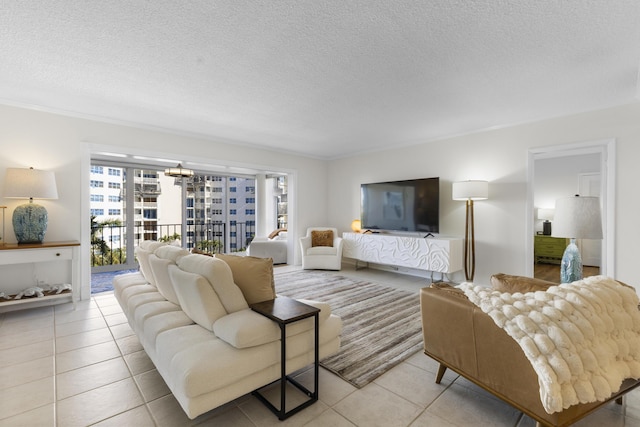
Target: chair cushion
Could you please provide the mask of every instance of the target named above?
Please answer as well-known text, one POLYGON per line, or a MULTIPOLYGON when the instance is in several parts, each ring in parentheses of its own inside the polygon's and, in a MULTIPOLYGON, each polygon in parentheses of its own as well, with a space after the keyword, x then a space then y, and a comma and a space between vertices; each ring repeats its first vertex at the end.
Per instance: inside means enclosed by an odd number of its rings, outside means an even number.
POLYGON ((328 247, 332 247, 334 239, 333 232, 332 230, 312 230, 311 233, 312 243, 312 247, 324 246, 328 247))
POLYGON ((306 255, 331 255, 336 256, 337 254, 337 248, 333 247, 323 246, 317 246, 315 247, 307 248, 306 255))
POLYGON ((248 304, 270 300, 275 298, 275 285, 273 273, 273 263, 271 259, 267 258, 260 258, 249 256, 241 256, 220 254, 216 254, 215 257, 220 259, 227 263, 231 270, 234 282, 241 290, 248 304))

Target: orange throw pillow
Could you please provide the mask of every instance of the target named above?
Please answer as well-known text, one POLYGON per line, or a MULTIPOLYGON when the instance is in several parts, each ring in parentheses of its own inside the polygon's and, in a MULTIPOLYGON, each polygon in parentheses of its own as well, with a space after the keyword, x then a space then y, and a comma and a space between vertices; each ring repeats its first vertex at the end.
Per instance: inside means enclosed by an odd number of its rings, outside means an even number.
POLYGON ((324 246, 333 247, 333 241, 334 239, 332 230, 312 230, 311 233, 312 243, 312 247, 320 246, 324 246))

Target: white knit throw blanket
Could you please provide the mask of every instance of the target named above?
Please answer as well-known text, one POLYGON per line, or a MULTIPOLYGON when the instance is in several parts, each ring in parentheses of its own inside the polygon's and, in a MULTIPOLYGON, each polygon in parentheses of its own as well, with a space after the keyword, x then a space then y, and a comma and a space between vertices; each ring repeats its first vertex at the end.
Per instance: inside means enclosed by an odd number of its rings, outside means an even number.
POLYGON ((618 391, 625 378, 640 378, 640 312, 638 308, 638 297, 634 289, 603 276, 592 276, 580 281, 550 287, 547 291, 508 294, 468 283, 460 285, 469 299, 486 313, 519 344, 538 375, 541 401, 546 412, 550 414, 561 411, 575 404, 605 400, 618 391))

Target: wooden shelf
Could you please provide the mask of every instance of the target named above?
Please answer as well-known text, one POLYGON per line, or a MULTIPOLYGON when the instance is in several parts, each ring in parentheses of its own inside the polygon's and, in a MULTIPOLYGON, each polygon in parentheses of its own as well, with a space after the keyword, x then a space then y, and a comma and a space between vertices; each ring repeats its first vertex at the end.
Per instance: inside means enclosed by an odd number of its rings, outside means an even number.
POLYGON ((73 302, 73 294, 71 290, 66 290, 57 295, 54 291, 44 291, 45 297, 40 297, 32 296, 28 297, 24 297, 18 300, 12 298, 16 295, 10 295, 11 299, 0 298, 0 312, 11 311, 18 309, 27 308, 24 306, 29 305, 36 307, 42 305, 49 305, 58 304, 66 302, 73 302))

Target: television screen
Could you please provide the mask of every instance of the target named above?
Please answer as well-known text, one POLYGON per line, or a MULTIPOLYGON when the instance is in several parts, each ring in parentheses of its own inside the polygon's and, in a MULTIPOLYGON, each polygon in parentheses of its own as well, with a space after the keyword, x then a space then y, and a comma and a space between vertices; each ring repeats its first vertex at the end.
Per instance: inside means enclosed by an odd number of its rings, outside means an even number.
POLYGON ((361 226, 363 230, 415 231, 437 233, 439 232, 439 178, 432 178, 364 184, 361 185, 361 226))

